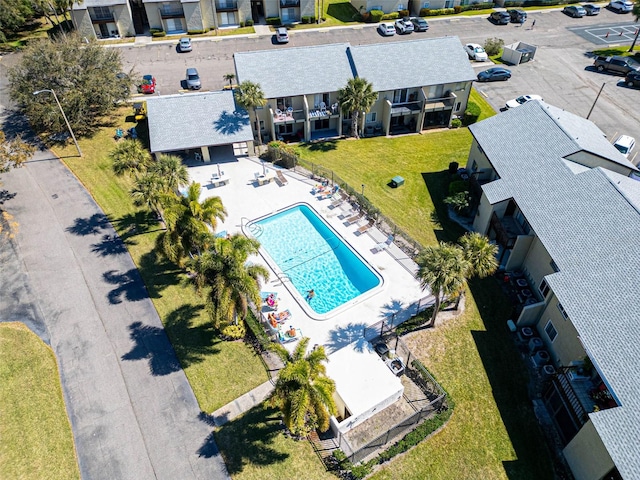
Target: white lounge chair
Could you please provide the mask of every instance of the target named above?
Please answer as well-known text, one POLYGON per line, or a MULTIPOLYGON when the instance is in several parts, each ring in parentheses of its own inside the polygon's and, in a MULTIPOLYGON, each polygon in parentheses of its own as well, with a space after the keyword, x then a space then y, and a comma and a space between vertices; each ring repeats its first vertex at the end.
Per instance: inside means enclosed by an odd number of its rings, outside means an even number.
POLYGON ((392 244, 394 240, 394 236, 390 235, 385 242, 378 243, 374 248, 375 252, 377 252, 385 250, 392 244))

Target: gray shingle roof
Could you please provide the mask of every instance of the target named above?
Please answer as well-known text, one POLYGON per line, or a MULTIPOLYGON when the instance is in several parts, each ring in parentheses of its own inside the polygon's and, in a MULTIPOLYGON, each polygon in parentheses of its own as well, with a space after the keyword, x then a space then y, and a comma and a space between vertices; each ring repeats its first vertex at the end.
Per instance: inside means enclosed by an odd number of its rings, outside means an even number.
POLYGON ((151 152, 163 152, 210 146, 222 145, 253 140, 249 117, 246 111, 236 107, 232 91, 210 92, 163 96, 146 98, 147 105, 150 145, 151 152))
POLYGON ((382 91, 458 82, 465 82, 475 80, 476 76, 460 41, 455 35, 450 37, 432 38, 409 41, 353 46, 350 49, 357 75, 372 83, 375 91, 382 91))
POLYGON ((347 54, 348 43, 334 44, 260 51, 235 53, 234 58, 238 82, 249 80, 260 84, 266 98, 271 98, 330 92, 336 91, 345 86, 348 80, 353 77, 352 71, 347 54))
POLYGON ((563 121, 564 129, 572 130, 579 138, 559 134, 549 120, 545 106, 532 102, 469 127, 500 177, 498 190, 503 196, 508 189, 538 237, 561 271, 545 277, 567 313, 587 351, 622 406, 612 409, 590 414, 593 424, 624 479, 640 478, 640 454, 637 447, 640 439, 640 315, 640 256, 637 251, 640 235, 640 214, 632 202, 640 196, 640 183, 605 171, 600 168, 584 170, 568 168, 562 157, 573 151, 582 140, 581 130, 593 137, 584 142, 591 150, 606 152, 597 142, 608 143, 600 131, 591 126, 579 129, 580 121, 570 118, 563 121), (509 142, 495 132, 508 131, 509 142))

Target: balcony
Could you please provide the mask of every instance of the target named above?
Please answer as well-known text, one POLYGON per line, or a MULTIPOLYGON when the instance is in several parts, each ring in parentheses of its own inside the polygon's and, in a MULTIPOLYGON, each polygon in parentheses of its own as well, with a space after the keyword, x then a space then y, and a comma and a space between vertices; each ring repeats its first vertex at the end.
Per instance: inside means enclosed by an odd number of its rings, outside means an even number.
POLYGON ((518 236, 525 235, 528 234, 513 217, 506 217, 499 218, 494 211, 491 217, 490 224, 496 235, 496 241, 505 248, 512 249, 518 236))
POLYGON ((230 11, 234 11, 238 10, 237 1, 235 0, 225 0, 227 1, 222 1, 216 2, 216 10, 219 12, 230 11))
POLYGON ((161 17, 164 19, 169 18, 184 18, 184 13, 183 9, 181 5, 174 6, 163 6, 159 9, 161 17))
POLYGON ((310 119, 317 119, 335 116, 339 116, 339 106, 337 102, 327 108, 326 106, 317 108, 317 107, 310 109, 308 115, 310 119))
POLYGON ((427 111, 448 110, 453 109, 456 98, 454 95, 448 95, 450 96, 439 98, 430 98, 426 99, 425 106, 425 110, 427 111))
POLYGON ((276 110, 273 114, 274 123, 277 124, 296 123, 305 120, 304 112, 301 110, 294 110, 290 108, 284 111, 276 110))
POLYGON ((296 7, 300 7, 300 0, 280 0, 280 6, 283 8, 296 7))
POLYGON ((98 12, 92 11, 90 14, 91 21, 95 24, 104 23, 115 23, 113 12, 98 12))
POLYGON ((422 108, 422 101, 414 101, 412 102, 404 102, 392 103, 391 110, 391 116, 402 116, 406 115, 417 114, 421 112, 422 108))

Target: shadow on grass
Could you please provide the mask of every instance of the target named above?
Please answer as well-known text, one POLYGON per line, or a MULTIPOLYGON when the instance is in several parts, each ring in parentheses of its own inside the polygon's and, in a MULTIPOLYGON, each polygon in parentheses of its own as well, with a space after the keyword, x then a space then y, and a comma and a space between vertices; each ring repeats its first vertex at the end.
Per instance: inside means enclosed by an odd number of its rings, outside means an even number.
MULTIPOLYGON (((219 431, 215 432, 215 440, 224 458, 228 471, 232 475, 241 473, 246 464, 251 464, 257 467, 270 465, 283 462, 289 458, 288 454, 277 451, 273 444, 275 438, 283 432, 280 416, 277 410, 269 408, 263 405, 259 405, 238 418, 222 426, 219 431)), ((215 448, 213 437, 209 436, 197 452, 201 456, 210 456, 215 448)))
POLYGON ((324 344, 328 354, 332 353, 356 341, 355 350, 361 353, 366 348, 367 341, 363 336, 363 332, 367 325, 364 323, 350 323, 344 327, 338 326, 329 331, 329 340, 324 344))
POLYGON ((327 16, 330 16, 340 21, 345 23, 350 22, 355 22, 358 12, 353 6, 350 2, 346 2, 334 3, 330 4, 327 9, 327 16))
POLYGON ((177 356, 183 368, 186 368, 191 365, 202 362, 208 356, 221 352, 217 345, 222 341, 217 337, 217 332, 211 322, 197 323, 193 321, 199 318, 204 306, 188 304, 179 307, 168 314, 164 321, 165 329, 177 356))
POLYGON ((130 331, 130 336, 134 343, 134 346, 131 351, 122 356, 122 360, 148 360, 151 374, 160 376, 169 374, 180 370, 181 367, 179 362, 164 329, 149 325, 145 325, 141 322, 134 322, 128 327, 130 331))
POLYGON ((326 152, 334 150, 337 148, 337 140, 329 140, 325 141, 310 143, 307 144, 307 150, 314 152, 326 152))
POLYGON ((114 227, 118 232, 122 239, 125 240, 131 237, 148 233, 151 233, 162 229, 155 214, 148 210, 141 210, 127 214, 117 219, 110 219, 114 227))
POLYGON ((515 452, 517 460, 503 462, 505 470, 509 479, 542 478, 554 478, 549 451, 533 410, 528 390, 529 376, 518 351, 509 335, 506 322, 512 312, 512 306, 500 288, 495 278, 491 277, 483 280, 474 279, 468 283, 477 305, 486 330, 471 332, 491 386, 494 398, 504 425, 515 452))
POLYGON ((160 298, 163 290, 170 286, 178 285, 180 282, 180 275, 184 272, 174 264, 168 260, 155 249, 141 256, 139 262, 139 267, 142 277, 146 280, 148 293, 151 298, 160 298))
POLYGON ((421 174, 431 197, 435 211, 435 217, 431 218, 434 228, 434 233, 438 241, 455 242, 465 231, 462 227, 449 219, 448 214, 448 207, 443 201, 448 195, 448 190, 450 175, 447 170, 437 172, 426 172, 421 174))

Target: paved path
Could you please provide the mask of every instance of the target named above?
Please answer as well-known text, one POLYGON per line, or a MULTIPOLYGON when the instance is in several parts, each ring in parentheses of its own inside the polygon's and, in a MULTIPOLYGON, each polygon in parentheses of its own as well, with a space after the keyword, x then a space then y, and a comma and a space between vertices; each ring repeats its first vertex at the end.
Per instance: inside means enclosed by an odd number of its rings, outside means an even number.
POLYGON ((269 380, 217 410, 211 415, 216 426, 221 426, 263 402, 271 393, 274 389, 274 384, 269 380))
POLYGON ((12 251, 5 247, 0 282, 0 320, 24 320, 52 347, 58 360, 66 404, 75 439, 82 479, 164 479, 171 480, 229 478, 213 439, 212 427, 203 420, 196 400, 131 258, 98 206, 70 172, 48 151, 41 151, 24 168, 2 175, 3 189, 16 196, 5 200, 3 207, 14 215, 21 227, 12 251))

